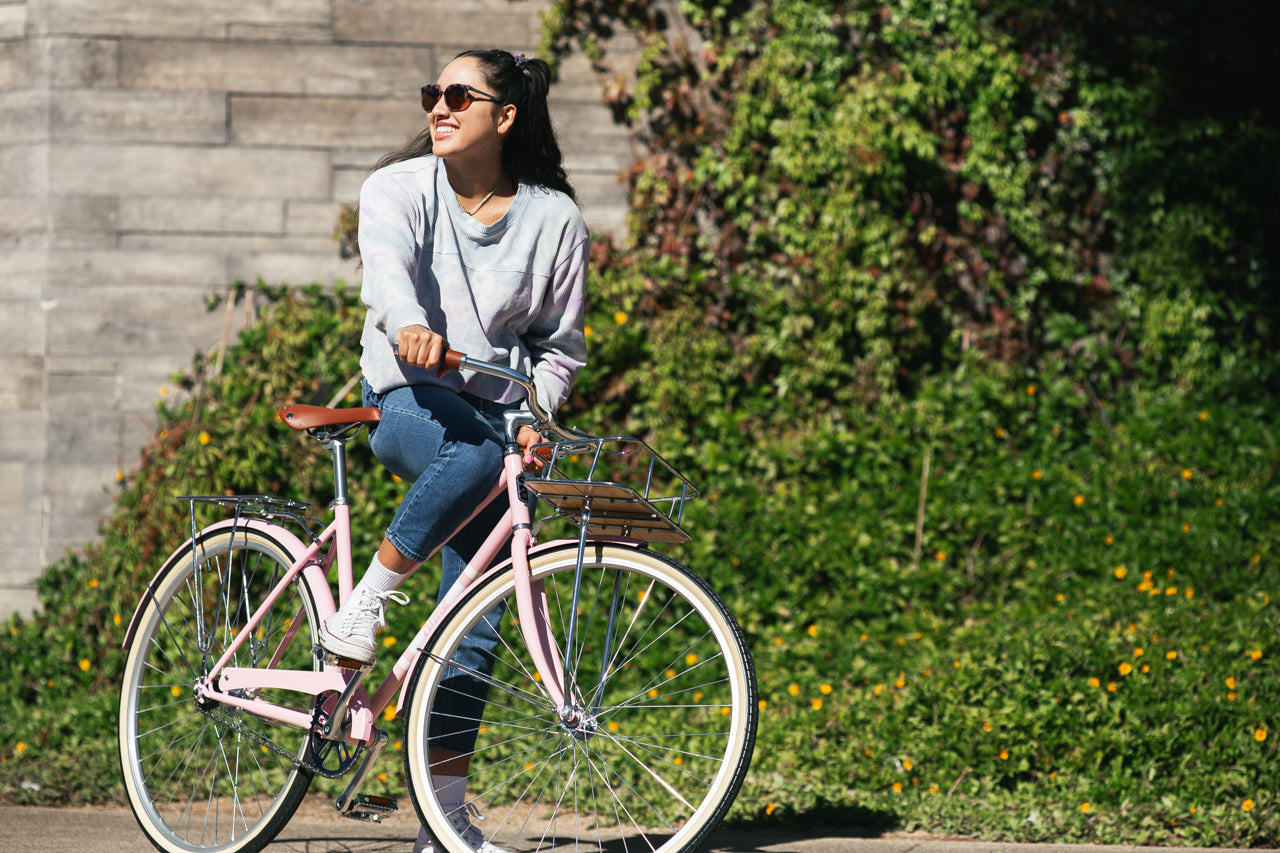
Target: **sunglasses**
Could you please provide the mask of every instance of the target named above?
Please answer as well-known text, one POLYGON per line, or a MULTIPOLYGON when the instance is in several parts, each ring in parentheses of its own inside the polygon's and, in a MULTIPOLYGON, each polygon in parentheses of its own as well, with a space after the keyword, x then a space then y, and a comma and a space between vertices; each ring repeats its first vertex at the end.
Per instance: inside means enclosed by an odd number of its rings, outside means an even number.
POLYGON ((448 109, 452 112, 458 112, 466 110, 474 101, 479 100, 500 103, 496 97, 473 87, 463 84, 455 83, 443 88, 433 83, 421 86, 421 101, 424 111, 431 112, 442 96, 448 109))

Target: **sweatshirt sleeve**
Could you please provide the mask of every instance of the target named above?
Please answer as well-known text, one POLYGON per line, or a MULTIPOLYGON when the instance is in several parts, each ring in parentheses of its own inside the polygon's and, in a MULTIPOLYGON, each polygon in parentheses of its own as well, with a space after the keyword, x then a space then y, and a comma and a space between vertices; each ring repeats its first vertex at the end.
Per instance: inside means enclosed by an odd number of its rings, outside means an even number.
POLYGON ((414 204, 409 193, 397 178, 384 170, 373 174, 364 183, 360 192, 358 238, 363 270, 361 297, 375 326, 393 344, 397 330, 408 325, 427 325, 426 312, 416 296, 416 281, 421 247, 428 225, 422 203, 414 204))
POLYGON ((579 219, 564 237, 569 248, 555 268, 536 321, 530 327, 524 338, 533 363, 533 377, 539 400, 550 411, 554 411, 565 401, 578 372, 586 363, 586 348, 584 326, 585 302, 585 284, 588 265, 589 241, 585 226, 579 219))

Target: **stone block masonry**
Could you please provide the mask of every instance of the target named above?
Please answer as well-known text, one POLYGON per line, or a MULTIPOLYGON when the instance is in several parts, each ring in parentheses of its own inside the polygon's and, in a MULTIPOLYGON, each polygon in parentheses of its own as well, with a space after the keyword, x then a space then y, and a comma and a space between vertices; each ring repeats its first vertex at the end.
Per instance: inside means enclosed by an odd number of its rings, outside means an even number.
MULTIPOLYGON (((370 164, 424 126, 417 93, 459 49, 494 45, 529 54, 537 47, 540 0, 0 0, 0 411, 7 426, 0 441, 0 618, 36 607, 34 582, 46 564, 93 541, 118 489, 117 474, 132 471, 152 430, 155 399, 172 375, 219 341, 224 317, 205 310, 205 298, 238 280, 298 284, 359 279, 353 262, 340 258, 332 234, 341 204, 353 202, 370 164)), ((620 232, 626 207, 618 176, 632 156, 629 138, 599 102, 599 86, 584 58, 568 59, 551 99, 571 176, 592 231, 620 232)))

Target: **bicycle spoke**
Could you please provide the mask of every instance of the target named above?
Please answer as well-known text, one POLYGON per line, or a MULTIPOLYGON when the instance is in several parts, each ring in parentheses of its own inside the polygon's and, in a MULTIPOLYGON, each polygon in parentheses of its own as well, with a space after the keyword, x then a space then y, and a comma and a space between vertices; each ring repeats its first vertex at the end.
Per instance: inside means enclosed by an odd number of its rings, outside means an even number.
POLYGON ((514 853, 535 853, 568 844, 676 853, 702 840, 723 816, 744 776, 753 740, 756 715, 754 678, 742 635, 714 594, 682 567, 648 552, 604 546, 589 549, 577 608, 572 607, 577 548, 542 555, 533 580, 542 584, 556 638, 574 637, 573 648, 560 648, 570 679, 567 706, 550 708, 530 655, 517 630, 502 635, 489 665, 466 664, 469 632, 515 593, 513 578, 501 575, 470 591, 428 643, 411 682, 406 719, 406 769, 421 816, 438 838, 453 839, 431 782, 432 766, 414 757, 431 749, 429 722, 443 730, 461 730, 474 723, 477 743, 470 755, 467 802, 497 817, 482 825, 487 841, 514 853), (483 713, 475 720, 460 702, 452 678, 460 674, 489 689, 483 713))

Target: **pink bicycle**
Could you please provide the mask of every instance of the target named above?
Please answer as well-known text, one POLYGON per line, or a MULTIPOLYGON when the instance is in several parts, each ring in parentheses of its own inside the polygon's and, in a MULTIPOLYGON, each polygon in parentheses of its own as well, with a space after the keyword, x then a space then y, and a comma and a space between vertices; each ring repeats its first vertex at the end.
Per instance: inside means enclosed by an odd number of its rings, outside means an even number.
POLYGON ((505 490, 511 506, 471 565, 431 614, 380 685, 366 689, 368 669, 329 657, 316 645, 316 626, 336 609, 329 578, 336 565, 338 595, 344 601, 353 584, 345 447, 362 426, 378 421, 377 409, 284 406, 283 421, 319 440, 332 455, 335 492, 328 525, 307 516, 305 504, 264 496, 189 496, 191 536, 158 570, 130 623, 119 717, 119 750, 127 797, 142 830, 161 851, 245 853, 262 849, 286 825, 315 777, 351 777, 334 806, 345 816, 373 821, 395 809, 395 800, 359 793, 389 738, 377 725, 392 704, 403 723, 404 771, 416 814, 444 850, 471 853, 436 796, 428 745, 428 720, 459 674, 481 679, 490 687, 470 761, 465 808, 483 810, 485 839, 507 851, 638 849, 676 853, 697 848, 724 817, 740 788, 752 757, 758 716, 756 678, 743 632, 718 596, 686 567, 649 549, 649 542, 687 542, 680 516, 697 490, 643 442, 628 438, 592 438, 561 427, 540 406, 528 376, 451 353, 450 366, 503 377, 525 388, 530 411, 507 415, 505 471, 489 499, 505 490), (501 621, 496 660, 487 674, 454 658, 462 641, 478 624, 501 621), (526 474, 514 437, 525 423, 554 440, 540 448, 542 471, 526 474), (535 534, 556 518, 576 523, 576 536, 535 544, 535 534), (225 518, 197 529, 196 514, 211 507, 225 518), (484 571, 509 539, 511 558, 484 571))

